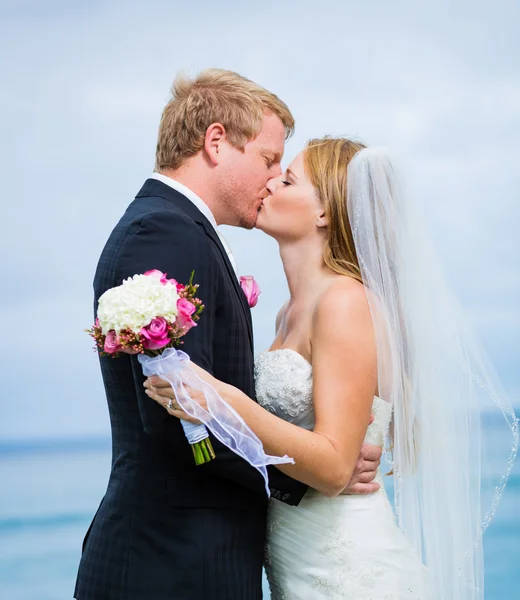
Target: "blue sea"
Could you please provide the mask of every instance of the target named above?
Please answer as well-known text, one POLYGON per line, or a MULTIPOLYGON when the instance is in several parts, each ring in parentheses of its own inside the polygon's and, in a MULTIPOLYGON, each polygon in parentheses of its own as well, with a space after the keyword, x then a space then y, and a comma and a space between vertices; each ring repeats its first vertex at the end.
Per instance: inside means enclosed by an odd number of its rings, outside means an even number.
MULTIPOLYGON (((0 600, 63 600, 72 598, 82 539, 106 487, 110 463, 109 442, 103 439, 69 443, 49 443, 36 445, 12 444, 0 444, 0 600)), ((486 534, 486 600, 513 600, 520 597, 520 467, 517 461, 497 516, 486 534)), ((264 580, 264 598, 269 599, 267 584, 264 580)), ((387 478, 390 492, 392 478, 387 478)))

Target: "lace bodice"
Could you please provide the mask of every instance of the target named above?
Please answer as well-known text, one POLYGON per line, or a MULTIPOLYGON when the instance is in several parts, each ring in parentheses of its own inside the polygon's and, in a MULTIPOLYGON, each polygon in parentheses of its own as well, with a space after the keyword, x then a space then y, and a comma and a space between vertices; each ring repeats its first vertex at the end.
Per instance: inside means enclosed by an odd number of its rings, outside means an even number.
MULTIPOLYGON (((256 395, 259 404, 272 413, 287 421, 309 430, 314 428, 315 421, 312 397, 312 366, 303 356, 291 349, 279 349, 274 351, 264 351, 258 357, 255 364, 256 395)), ((374 422, 369 426, 366 437, 365 442, 375 445, 382 446, 391 416, 391 411, 387 402, 375 396, 372 410, 374 415, 374 422)))
MULTIPOLYGON (((310 488, 297 506, 291 506, 275 499, 270 502, 267 521, 267 539, 264 562, 273 600, 300 600, 310 598, 316 600, 427 600, 425 570, 419 557, 397 525, 384 486, 383 478, 379 469, 375 479, 382 486, 378 492, 367 495, 342 495, 330 498, 310 488)), ((256 393, 259 404, 282 419, 311 430, 315 425, 312 389, 312 365, 302 356, 290 348, 261 353, 255 362, 256 393)), ((372 409, 375 419, 368 429, 365 439, 367 443, 381 446, 392 413, 387 402, 375 396, 372 409)))

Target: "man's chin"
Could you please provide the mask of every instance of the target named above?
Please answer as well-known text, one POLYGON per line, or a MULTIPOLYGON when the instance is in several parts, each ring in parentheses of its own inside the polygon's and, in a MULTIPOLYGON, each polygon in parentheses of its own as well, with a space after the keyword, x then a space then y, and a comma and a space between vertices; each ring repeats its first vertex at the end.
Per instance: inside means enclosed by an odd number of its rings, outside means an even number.
POLYGON ((258 230, 263 231, 263 227, 264 219, 262 214, 262 210, 261 210, 257 212, 254 228, 258 230))
POLYGON ((251 230, 257 227, 258 219, 258 213, 254 214, 256 215, 248 215, 247 217, 243 217, 240 222, 239 227, 249 230, 251 230))

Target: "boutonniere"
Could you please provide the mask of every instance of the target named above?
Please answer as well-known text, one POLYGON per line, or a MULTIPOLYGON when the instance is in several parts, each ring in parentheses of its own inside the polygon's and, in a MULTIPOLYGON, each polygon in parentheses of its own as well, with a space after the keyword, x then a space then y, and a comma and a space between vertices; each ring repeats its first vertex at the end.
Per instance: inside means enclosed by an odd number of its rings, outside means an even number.
POLYGON ((245 294, 250 308, 252 308, 257 305, 258 299, 259 294, 260 296, 261 291, 258 285, 253 276, 240 276, 240 284, 242 289, 245 294))

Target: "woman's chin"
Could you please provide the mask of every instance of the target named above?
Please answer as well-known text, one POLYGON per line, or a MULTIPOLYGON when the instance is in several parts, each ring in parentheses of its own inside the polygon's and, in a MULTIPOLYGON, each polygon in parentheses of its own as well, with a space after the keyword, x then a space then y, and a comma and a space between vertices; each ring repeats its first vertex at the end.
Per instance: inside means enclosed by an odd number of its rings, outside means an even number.
POLYGON ((272 238, 276 241, 278 241, 278 238, 276 230, 271 229, 267 224, 263 223, 258 220, 256 225, 255 228, 268 236, 272 238))

